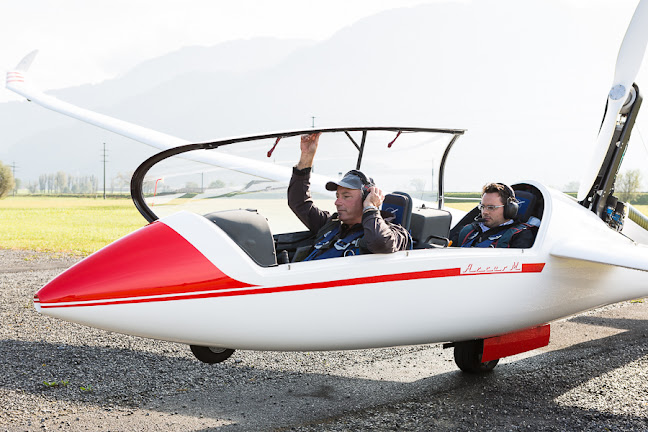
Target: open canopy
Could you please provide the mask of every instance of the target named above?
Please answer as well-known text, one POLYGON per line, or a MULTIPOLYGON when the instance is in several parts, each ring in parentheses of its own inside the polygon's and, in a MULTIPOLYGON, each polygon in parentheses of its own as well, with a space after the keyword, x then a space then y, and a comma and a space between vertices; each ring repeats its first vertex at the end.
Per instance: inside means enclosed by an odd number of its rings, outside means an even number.
POLYGON ((133 198, 138 209, 147 220, 152 221, 180 210, 188 210, 200 214, 206 214, 214 211, 243 208, 254 208, 268 218, 274 232, 287 232, 300 228, 297 219, 286 213, 286 191, 293 167, 299 159, 301 134, 321 133, 311 181, 313 196, 319 207, 334 211, 332 194, 324 189, 327 181, 339 179, 347 170, 358 169, 374 179, 377 185, 386 192, 397 190, 407 192, 414 198, 435 206, 443 206, 443 171, 450 149, 463 130, 396 127, 352 127, 330 129, 312 129, 233 138, 212 142, 185 145, 164 151, 148 159, 135 172, 131 185, 133 198))

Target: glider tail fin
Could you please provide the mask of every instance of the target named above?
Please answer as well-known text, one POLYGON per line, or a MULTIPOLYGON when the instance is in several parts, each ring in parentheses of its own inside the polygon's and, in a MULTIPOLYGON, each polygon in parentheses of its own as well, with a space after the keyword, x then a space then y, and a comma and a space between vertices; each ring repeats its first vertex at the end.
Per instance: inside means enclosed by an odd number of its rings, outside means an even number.
POLYGON ((6 81, 6 88, 29 99, 29 93, 26 89, 27 85, 27 80, 26 75, 34 59, 38 53, 38 50, 34 50, 24 57, 13 70, 7 72, 6 81))

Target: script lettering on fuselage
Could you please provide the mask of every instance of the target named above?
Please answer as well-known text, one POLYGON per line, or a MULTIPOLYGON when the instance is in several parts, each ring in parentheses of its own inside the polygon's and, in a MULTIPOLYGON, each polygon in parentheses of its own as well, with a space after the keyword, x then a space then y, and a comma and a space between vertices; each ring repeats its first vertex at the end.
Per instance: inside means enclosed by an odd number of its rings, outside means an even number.
POLYGON ((486 265, 469 264, 466 266, 461 268, 461 274, 469 275, 470 274, 483 274, 506 273, 513 273, 522 271, 522 267, 520 262, 514 262, 507 265, 492 265, 484 266, 486 265))

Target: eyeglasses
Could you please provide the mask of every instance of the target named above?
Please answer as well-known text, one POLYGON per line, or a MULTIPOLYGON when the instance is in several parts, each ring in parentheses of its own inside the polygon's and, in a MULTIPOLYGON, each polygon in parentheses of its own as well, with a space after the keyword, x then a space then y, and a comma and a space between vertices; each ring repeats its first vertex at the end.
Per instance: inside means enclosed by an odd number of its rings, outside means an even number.
POLYGON ((477 206, 480 211, 482 211, 485 209, 489 211, 493 211, 497 209, 498 208, 504 207, 506 205, 496 205, 498 206, 492 205, 486 205, 480 204, 477 206))

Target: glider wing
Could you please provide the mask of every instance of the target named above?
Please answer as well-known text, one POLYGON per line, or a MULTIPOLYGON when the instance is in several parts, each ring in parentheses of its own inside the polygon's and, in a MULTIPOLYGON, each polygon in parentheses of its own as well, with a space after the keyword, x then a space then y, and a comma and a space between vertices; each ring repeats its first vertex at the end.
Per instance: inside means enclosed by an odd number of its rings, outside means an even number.
POLYGON ((593 240, 584 242, 581 240, 556 244, 551 250, 550 254, 557 257, 574 259, 628 268, 643 271, 648 271, 648 246, 636 243, 629 240, 626 242, 606 242, 599 240, 593 240))

